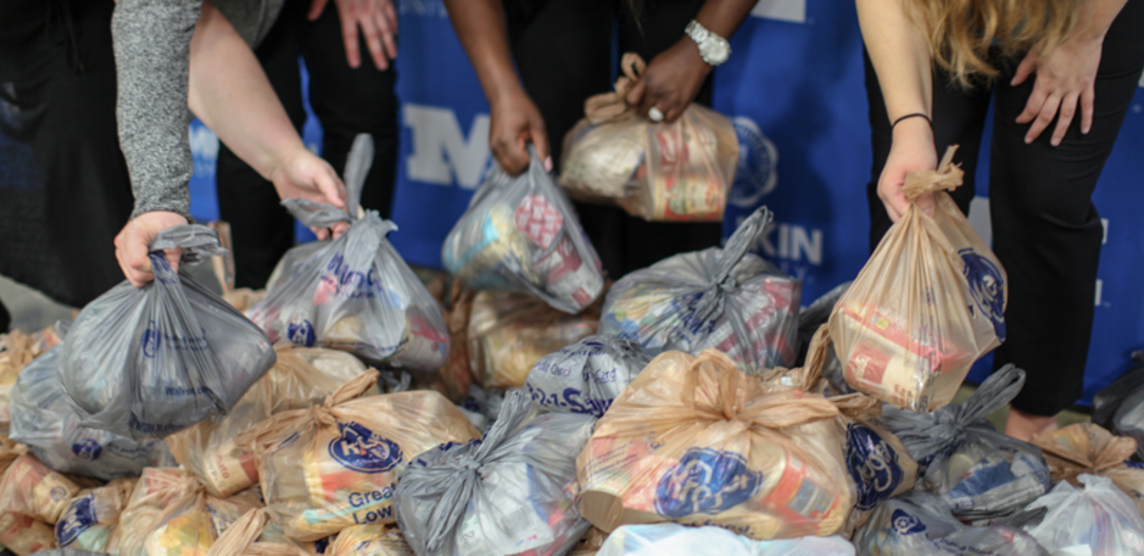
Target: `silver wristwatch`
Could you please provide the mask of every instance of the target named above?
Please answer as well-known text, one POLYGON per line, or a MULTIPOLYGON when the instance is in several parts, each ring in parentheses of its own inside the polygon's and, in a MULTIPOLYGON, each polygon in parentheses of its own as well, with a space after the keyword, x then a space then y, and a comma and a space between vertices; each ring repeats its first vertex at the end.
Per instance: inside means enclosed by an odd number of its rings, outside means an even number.
POLYGON ((710 31, 697 21, 693 20, 685 27, 685 32, 697 45, 702 59, 711 66, 717 66, 725 62, 729 57, 731 50, 728 41, 724 38, 710 31))

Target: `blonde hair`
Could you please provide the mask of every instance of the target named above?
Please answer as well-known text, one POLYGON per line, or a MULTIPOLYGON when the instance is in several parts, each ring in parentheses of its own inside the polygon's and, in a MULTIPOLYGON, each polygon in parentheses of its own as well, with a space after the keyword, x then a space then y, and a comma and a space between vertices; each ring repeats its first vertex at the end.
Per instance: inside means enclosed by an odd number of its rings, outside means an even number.
POLYGON ((1070 36, 1077 24, 1082 0, 900 0, 907 6, 907 10, 926 36, 934 60, 950 74, 951 80, 967 88, 983 80, 993 80, 1000 72, 990 62, 990 50, 998 48, 1002 57, 1014 57, 1035 48, 1045 53, 1058 46, 1070 36))

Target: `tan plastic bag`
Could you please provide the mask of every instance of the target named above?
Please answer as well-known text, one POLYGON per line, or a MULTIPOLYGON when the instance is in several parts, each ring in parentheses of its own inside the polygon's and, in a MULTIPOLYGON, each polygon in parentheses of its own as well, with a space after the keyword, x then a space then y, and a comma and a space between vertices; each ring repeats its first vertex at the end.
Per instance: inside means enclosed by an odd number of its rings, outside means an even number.
POLYGON ((357 525, 342 530, 331 544, 325 553, 326 556, 415 556, 415 552, 405 540, 398 529, 375 524, 357 525))
POLYGON ((531 369, 541 359, 596 332, 599 320, 599 308, 603 296, 579 315, 569 315, 554 309, 535 297, 509 292, 482 291, 477 294, 472 303, 467 335, 470 369, 477 382, 485 389, 522 388, 531 369))
POLYGON ((81 491, 78 496, 72 499, 67 508, 60 517, 55 528, 56 543, 59 548, 70 548, 95 552, 104 552, 121 514, 130 498, 135 485, 136 479, 118 479, 102 487, 81 491))
POLYGON ((182 492, 152 524, 151 531, 146 537, 144 545, 146 556, 205 556, 218 538, 245 513, 260 506, 260 496, 256 489, 250 489, 227 498, 217 498, 208 494, 196 481, 195 486, 182 492))
POLYGON ((264 507, 247 511, 225 531, 215 542, 207 553, 207 556, 307 556, 316 553, 284 538, 274 542, 267 541, 264 536, 268 521, 267 511, 264 507))
POLYGON ((377 381, 378 371, 370 370, 341 387, 318 406, 279 413, 238 437, 238 444, 253 443, 257 457, 262 492, 273 519, 289 537, 302 541, 314 541, 357 523, 394 523, 392 499, 397 480, 409 461, 424 451, 446 442, 465 442, 480 436, 461 411, 436 391, 414 391, 357 398, 377 381))
POLYGON ((608 533, 623 524, 672 521, 689 525, 717 525, 756 539, 784 538, 808 535, 830 535, 842 528, 855 499, 853 487, 844 479, 846 468, 836 406, 822 397, 790 387, 768 389, 741 371, 729 357, 709 348, 696 357, 672 350, 655 357, 598 422, 595 432, 577 461, 578 477, 582 491, 579 506, 582 516, 608 533))
POLYGON ((51 526, 26 515, 13 512, 2 512, 0 516, 0 546, 6 547, 18 556, 25 556, 38 552, 55 548, 54 538, 51 526))
POLYGON ((436 375, 434 387, 454 403, 460 402, 467 394, 474 383, 474 379, 470 370, 468 350, 468 326, 472 304, 476 294, 474 290, 465 288, 461 280, 453 280, 449 293, 445 294, 444 275, 432 281, 428 287, 440 301, 451 341, 450 351, 445 364, 436 375))
POLYGON ((119 525, 112 534, 106 549, 107 553, 129 556, 144 554, 144 543, 155 521, 169 504, 184 491, 193 487, 194 479, 183 468, 144 468, 124 509, 119 516, 119 525))
POLYGON ((624 74, 617 79, 614 92, 593 96, 585 102, 585 117, 565 137, 560 182, 573 198, 588 201, 617 203, 631 215, 650 221, 721 222, 738 163, 739 143, 732 121, 711 109, 692 103, 673 123, 654 123, 625 103, 625 96, 638 81, 645 67, 644 61, 635 53, 625 53, 621 65, 624 74))
MULTIPOLYGON (((278 359, 273 368, 249 389, 227 416, 202 422, 167 438, 167 443, 178 462, 192 472, 215 497, 227 497, 258 483, 257 467, 252 449, 240 449, 233 441, 237 435, 277 412, 303 408, 319 403, 336 389, 364 372, 367 367, 351 354, 335 350, 316 348, 294 348, 288 344, 275 347, 278 359)), ((365 394, 377 394, 375 386, 365 394)))
POLYGON ((951 163, 956 147, 948 149, 938 170, 908 174, 903 192, 911 201, 926 193, 934 193, 933 217, 926 214, 913 203, 901 219, 890 228, 863 269, 835 306, 828 325, 849 386, 895 406, 920 412, 932 411, 951 402, 974 361, 1005 339, 1004 310, 1007 297, 1007 278, 1000 262, 970 225, 946 191, 962 184, 962 170, 951 163))
POLYGON ((22 513, 48 523, 55 523, 66 508, 71 499, 79 493, 80 487, 63 475, 48 468, 31 454, 24 454, 11 463, 0 482, 0 507, 6 511, 22 513))
POLYGON ((1100 426, 1088 422, 1074 424, 1049 434, 1035 435, 1031 442, 1041 449, 1054 481, 1067 481, 1080 487, 1078 476, 1082 474, 1091 474, 1107 477, 1133 500, 1140 512, 1144 515, 1144 468, 1131 465, 1126 462, 1136 451, 1136 442, 1133 438, 1116 436, 1100 426))

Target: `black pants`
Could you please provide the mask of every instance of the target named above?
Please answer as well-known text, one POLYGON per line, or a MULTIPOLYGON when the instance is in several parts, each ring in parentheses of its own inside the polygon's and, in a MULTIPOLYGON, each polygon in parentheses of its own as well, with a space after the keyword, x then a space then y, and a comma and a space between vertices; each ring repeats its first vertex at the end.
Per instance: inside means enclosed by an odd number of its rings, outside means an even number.
MULTIPOLYGON (((618 25, 619 52, 638 52, 647 62, 685 36, 684 29, 703 4, 703 0, 661 0, 645 2, 638 24, 628 11, 615 0, 510 0, 505 2, 512 50, 525 88, 543 116, 554 160, 558 169, 564 136, 584 115, 584 100, 591 95, 611 91, 613 84, 612 69, 615 61, 612 50, 613 28, 618 25)), ((697 250, 719 245, 722 231, 721 223, 651 223, 629 216, 619 207, 577 203, 577 210, 583 227, 599 254, 604 268, 613 279, 677 253, 697 250)), ((710 106, 711 81, 709 77, 695 101, 710 106)))
MULTIPOLYGON (((298 59, 304 58, 309 76, 310 103, 323 128, 322 155, 339 174, 343 171, 347 155, 356 134, 371 133, 375 143, 375 157, 362 191, 361 203, 364 208, 376 210, 385 218, 389 216, 396 173, 398 146, 397 101, 394 88, 396 76, 393 66, 383 73, 374 66, 365 43, 361 38, 362 64, 355 70, 348 65, 336 6, 331 2, 316 22, 306 20, 310 0, 287 0, 278 19, 264 40, 255 51, 272 85, 296 128, 300 130, 306 119, 298 59)), ((279 198, 271 183, 260 176, 225 147, 221 145, 216 173, 220 218, 231 225, 236 266, 236 287, 260 288, 264 286, 277 262, 294 243, 294 219, 279 204, 279 198)))
MULTIPOLYGON (((1007 340, 995 353, 994 368, 1010 363, 1027 371, 1027 384, 1011 405, 1019 410, 1034 415, 1051 416, 1074 403, 1082 395, 1084 372, 1093 321, 1096 277, 1103 232, 1100 218, 1090 198, 1136 91, 1144 62, 1144 41, 1140 41, 1140 29, 1144 28, 1144 0, 1129 0, 1106 36, 1095 86, 1095 114, 1090 134, 1081 135, 1079 109, 1060 146, 1049 145, 1056 120, 1030 146, 1023 141, 1030 124, 1015 124, 1016 117, 1022 112, 1033 89, 1034 77, 1017 87, 1009 86, 1018 60, 999 61, 1005 69, 992 88, 982 87, 967 92, 949 84, 948 76, 938 72, 934 78, 933 126, 938 156, 951 144, 960 144, 957 157, 965 171, 965 184, 952 193, 958 205, 966 214, 974 193, 974 176, 986 112, 992 97, 995 112, 990 160, 990 211, 994 250, 1008 272, 1007 340)), ((875 188, 891 147, 890 125, 878 81, 867 57, 866 70, 874 159, 868 194, 871 217, 871 250, 891 225, 875 188)))
MULTIPOLYGON (((119 146, 116 122, 116 76, 110 25, 114 0, 3 0, 0 4, 0 130, 34 157, 35 176, 7 176, 8 161, 0 161, 0 260, 0 272, 67 305, 81 307, 124 279, 115 257, 113 239, 132 214, 133 196, 125 161, 119 146)), ((3 314, 0 310, 0 328, 6 328, 3 314)))

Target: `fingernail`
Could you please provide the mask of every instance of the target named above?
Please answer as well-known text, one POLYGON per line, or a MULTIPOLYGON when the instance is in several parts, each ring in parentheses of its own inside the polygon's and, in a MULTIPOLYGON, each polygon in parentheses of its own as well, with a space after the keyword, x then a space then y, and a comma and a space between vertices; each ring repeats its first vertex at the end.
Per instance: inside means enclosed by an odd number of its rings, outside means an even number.
POLYGON ((546 158, 544 163, 546 171, 547 171, 551 172, 553 168, 553 162, 551 157, 550 156, 546 158))
POLYGON ((1027 144, 1031 144, 1033 141, 1034 140, 1030 137, 1026 137, 1025 139, 1025 143, 1027 144))
POLYGON ((1055 147, 1060 145, 1059 144, 1061 143, 1061 139, 1057 138, 1053 138, 1051 142, 1051 145, 1055 147))

